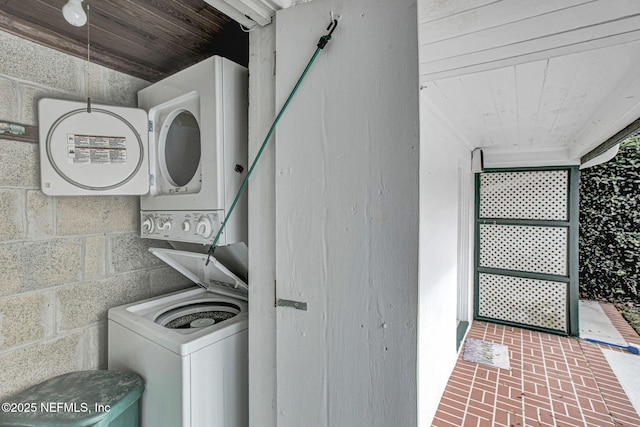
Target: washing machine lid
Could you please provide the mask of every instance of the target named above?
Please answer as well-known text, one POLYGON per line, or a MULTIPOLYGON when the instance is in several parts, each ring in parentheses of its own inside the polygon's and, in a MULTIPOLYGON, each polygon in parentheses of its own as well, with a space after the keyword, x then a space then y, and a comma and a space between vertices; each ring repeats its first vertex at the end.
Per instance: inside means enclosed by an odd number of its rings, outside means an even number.
POLYGON ((207 254, 159 248, 149 248, 150 252, 182 274, 200 286, 211 292, 248 301, 248 285, 241 279, 229 270, 214 257, 211 257, 208 265, 206 266, 207 254))

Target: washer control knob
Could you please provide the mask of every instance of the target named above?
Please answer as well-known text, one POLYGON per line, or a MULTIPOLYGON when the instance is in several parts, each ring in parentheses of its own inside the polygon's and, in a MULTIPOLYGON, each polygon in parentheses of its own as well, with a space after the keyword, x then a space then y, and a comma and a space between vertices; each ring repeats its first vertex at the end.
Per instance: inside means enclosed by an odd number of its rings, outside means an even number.
POLYGON ((212 231, 212 227, 211 220, 207 217, 201 217, 198 221, 196 227, 196 233, 201 236, 207 238, 211 236, 212 231))
POLYGON ((157 223, 157 228, 160 230, 167 230, 167 231, 171 229, 171 221, 169 220, 166 221, 160 220, 157 223))
POLYGON ((190 221, 186 220, 182 223, 182 230, 186 232, 190 231, 191 227, 191 225, 190 221))
POLYGON ((143 234, 149 234, 153 233, 155 227, 154 226, 154 222, 152 218, 151 217, 147 217, 143 220, 142 225, 142 230, 143 234))

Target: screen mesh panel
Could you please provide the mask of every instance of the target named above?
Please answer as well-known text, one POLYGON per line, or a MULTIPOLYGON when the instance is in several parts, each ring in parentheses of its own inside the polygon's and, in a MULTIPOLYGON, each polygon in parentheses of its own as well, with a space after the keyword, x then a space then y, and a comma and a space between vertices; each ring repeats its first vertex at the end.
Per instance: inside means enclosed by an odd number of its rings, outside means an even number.
POLYGON ((568 232, 567 227, 524 226, 480 224, 480 266, 484 267, 562 275, 567 275, 567 244, 568 232))
POLYGON ((480 301, 478 314, 483 317, 566 332, 567 319, 566 312, 567 303, 566 298, 566 283, 481 273, 479 283, 480 301))
POLYGON ((550 220, 567 220, 568 205, 568 170, 553 170, 551 171, 533 171, 489 173, 481 175, 480 194, 480 218, 486 218, 550 220))

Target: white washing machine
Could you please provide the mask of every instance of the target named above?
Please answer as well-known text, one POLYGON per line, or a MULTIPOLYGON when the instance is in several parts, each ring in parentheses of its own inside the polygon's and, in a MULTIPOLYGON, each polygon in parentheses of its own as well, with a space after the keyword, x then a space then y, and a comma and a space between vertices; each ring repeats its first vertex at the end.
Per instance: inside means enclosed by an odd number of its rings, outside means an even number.
MULTIPOLYGON (((48 195, 141 195, 141 236, 149 238, 209 245, 215 236, 248 171, 247 132, 248 94, 248 69, 215 55, 141 90, 138 94, 139 109, 94 104, 90 109, 86 103, 54 99, 43 99, 38 103, 42 191, 48 195)), ((219 240, 220 245, 247 241, 247 198, 245 193, 240 199, 219 240)))
POLYGON ((206 255, 174 250, 153 248, 149 250, 202 287, 178 292, 110 309, 108 313, 108 369, 131 371, 143 376, 146 386, 140 403, 142 427, 248 427, 248 326, 247 285, 214 258, 205 266, 206 255))

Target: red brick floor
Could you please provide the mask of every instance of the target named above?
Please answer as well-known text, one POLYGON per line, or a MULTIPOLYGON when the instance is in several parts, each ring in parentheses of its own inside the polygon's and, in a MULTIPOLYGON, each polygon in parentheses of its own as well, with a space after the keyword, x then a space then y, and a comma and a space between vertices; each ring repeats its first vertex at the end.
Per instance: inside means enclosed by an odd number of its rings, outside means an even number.
MULTIPOLYGON (((437 427, 524 426, 591 427, 595 426, 640 427, 640 419, 603 355, 601 348, 619 349, 574 338, 565 337, 484 322, 473 322, 467 337, 507 345, 510 353, 511 370, 499 369, 463 360, 461 351, 440 403, 432 425, 437 427)), ((639 345, 640 339, 633 329, 624 321, 612 305, 603 304, 603 308, 625 339, 639 345)))

